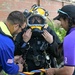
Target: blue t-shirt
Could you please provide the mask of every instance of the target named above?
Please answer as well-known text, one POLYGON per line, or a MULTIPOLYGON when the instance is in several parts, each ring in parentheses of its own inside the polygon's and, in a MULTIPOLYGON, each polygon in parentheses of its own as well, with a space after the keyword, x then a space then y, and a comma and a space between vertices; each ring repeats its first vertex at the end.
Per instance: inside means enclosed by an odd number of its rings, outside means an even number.
POLYGON ((14 52, 15 48, 13 40, 7 36, 0 34, 0 64, 5 72, 9 74, 17 74, 19 69, 18 64, 17 66, 14 62, 14 52))
POLYGON ((63 45, 64 53, 64 64, 67 66, 75 66, 75 28, 71 28, 70 32, 64 39, 63 45))

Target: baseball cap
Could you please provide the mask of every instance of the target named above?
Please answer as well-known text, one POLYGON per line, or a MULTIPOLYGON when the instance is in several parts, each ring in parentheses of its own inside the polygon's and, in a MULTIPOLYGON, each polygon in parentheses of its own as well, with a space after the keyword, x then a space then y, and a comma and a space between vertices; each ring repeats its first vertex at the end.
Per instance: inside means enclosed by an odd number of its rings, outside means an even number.
POLYGON ((58 11, 58 16, 57 16, 52 20, 59 20, 60 18, 60 14, 66 15, 68 18, 75 18, 75 5, 66 5, 64 6, 60 9, 58 11))

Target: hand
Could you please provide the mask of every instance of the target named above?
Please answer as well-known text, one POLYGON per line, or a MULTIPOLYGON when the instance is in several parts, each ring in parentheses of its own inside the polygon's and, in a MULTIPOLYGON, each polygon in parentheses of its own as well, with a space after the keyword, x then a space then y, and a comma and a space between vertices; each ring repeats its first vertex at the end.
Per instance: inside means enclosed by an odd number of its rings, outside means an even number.
POLYGON ((21 56, 17 55, 15 56, 14 57, 14 61, 16 64, 17 60, 19 60, 21 56))
POLYGON ((29 29, 25 32, 24 32, 23 36, 21 37, 23 37, 23 41, 28 42, 30 39, 32 34, 31 29, 29 29))
POLYGON ((24 64, 25 63, 22 57, 23 56, 18 56, 18 55, 14 57, 14 61, 15 63, 19 63, 24 64))
POLYGON ((53 68, 49 68, 46 72, 46 75, 54 75, 54 69, 53 68))
POLYGON ((19 64, 21 63, 17 64, 19 67, 19 72, 23 72, 23 64, 19 64))
POLYGON ((44 33, 42 35, 48 43, 51 43, 49 44, 53 43, 53 36, 46 30, 44 30, 44 33))

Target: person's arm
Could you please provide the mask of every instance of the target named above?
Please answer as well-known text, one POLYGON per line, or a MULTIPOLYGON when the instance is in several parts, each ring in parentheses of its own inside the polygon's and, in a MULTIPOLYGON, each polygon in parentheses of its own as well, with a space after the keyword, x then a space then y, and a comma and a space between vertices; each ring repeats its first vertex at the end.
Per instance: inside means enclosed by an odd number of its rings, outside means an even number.
POLYGON ((50 68, 46 71, 46 75, 73 75, 74 69, 74 67, 65 66, 61 68, 50 68))
POLYGON ((19 67, 18 65, 14 63, 14 51, 13 53, 14 49, 12 45, 12 48, 9 46, 10 47, 2 46, 0 48, 0 59, 2 67, 5 72, 9 74, 17 74, 20 70, 22 73, 22 66, 21 68, 22 64, 19 64, 19 67))
POLYGON ((63 67, 59 69, 55 69, 55 75, 73 75, 74 69, 74 67, 66 66, 63 67))
MULTIPOLYGON (((49 32, 48 34, 50 34, 48 35, 49 36, 49 38, 47 38, 49 41, 52 41, 52 42, 49 42, 49 47, 48 48, 49 48, 49 53, 52 54, 54 57, 59 57, 59 53, 58 53, 58 46, 59 46, 59 44, 61 44, 61 42, 59 38, 55 32, 49 27, 47 28, 47 30, 49 32), (52 36, 51 38, 50 36, 52 36), (50 36, 49 36, 50 35, 50 36), (52 40, 51 39, 52 39, 52 40)), ((46 36, 47 37, 47 35, 46 36)), ((46 33, 47 34, 47 33, 46 33)))
POLYGON ((27 44, 24 40, 23 42, 22 34, 23 35, 21 31, 20 33, 18 33, 14 40, 15 48, 14 55, 16 56, 17 55, 21 55, 22 53, 21 48, 25 48, 27 44))

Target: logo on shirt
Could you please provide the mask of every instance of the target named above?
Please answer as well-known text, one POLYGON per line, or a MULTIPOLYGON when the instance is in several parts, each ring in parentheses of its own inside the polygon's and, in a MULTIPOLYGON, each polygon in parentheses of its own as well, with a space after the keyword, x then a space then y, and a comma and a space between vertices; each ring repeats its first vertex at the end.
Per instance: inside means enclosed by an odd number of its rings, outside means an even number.
POLYGON ((8 58, 7 63, 13 63, 13 59, 9 59, 8 58))
POLYGON ((67 57, 65 57, 65 64, 67 64, 67 57))

